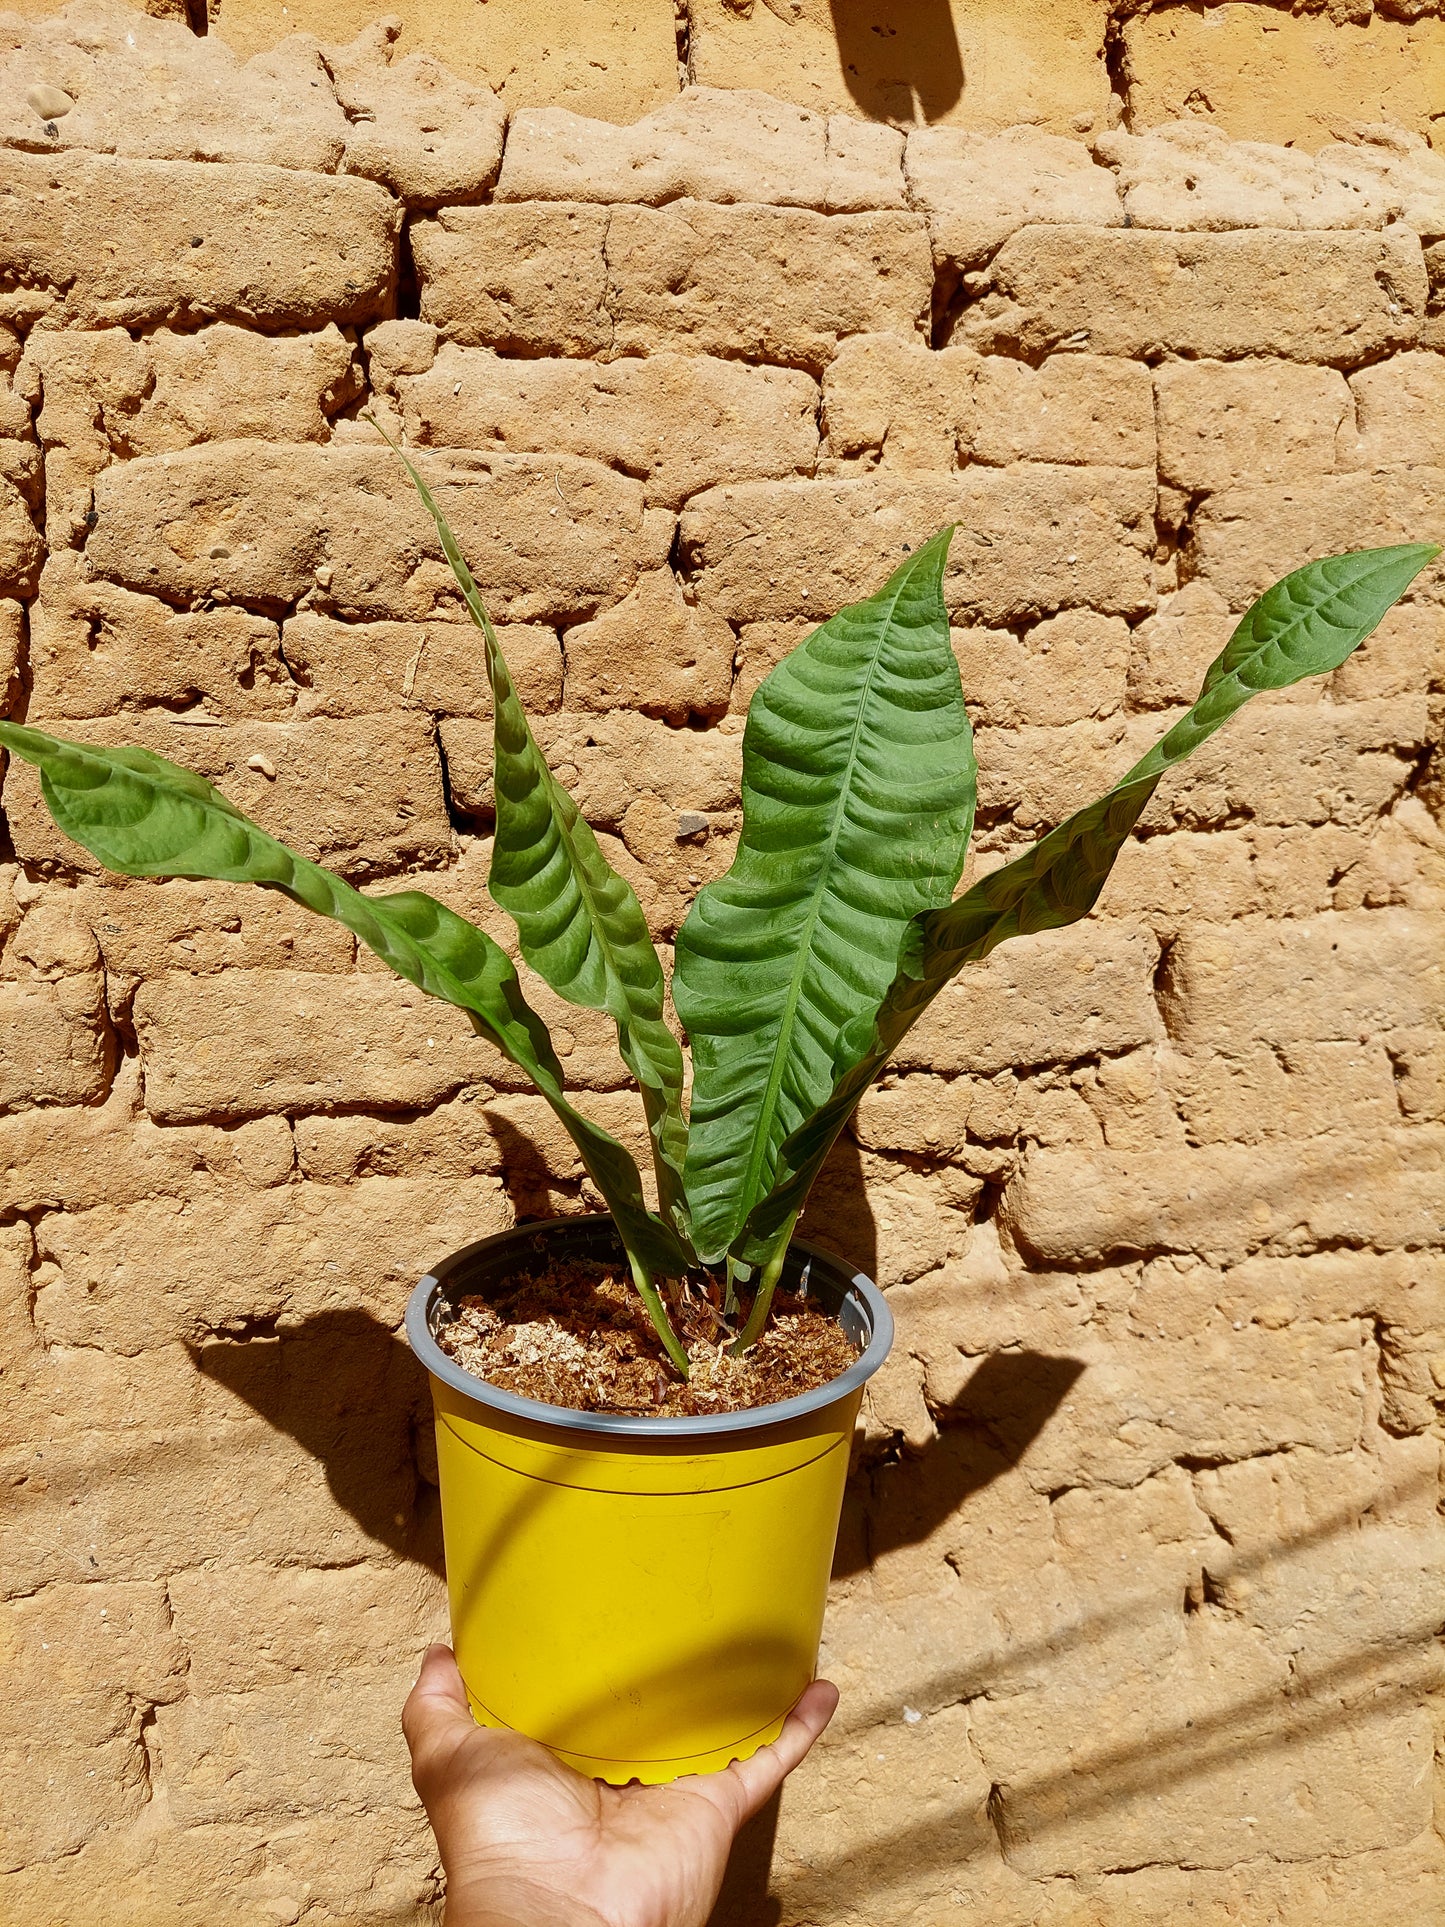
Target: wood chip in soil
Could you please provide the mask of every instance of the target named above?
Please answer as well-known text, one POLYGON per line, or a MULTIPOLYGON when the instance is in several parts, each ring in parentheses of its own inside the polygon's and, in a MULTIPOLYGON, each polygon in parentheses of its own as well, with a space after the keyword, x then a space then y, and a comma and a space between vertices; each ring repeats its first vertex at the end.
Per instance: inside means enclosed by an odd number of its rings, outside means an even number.
POLYGON ((859 1353, 837 1322, 806 1298, 777 1292, 770 1323, 748 1355, 733 1359, 727 1350, 743 1316, 723 1321, 716 1282, 686 1286, 681 1307, 669 1307, 692 1366, 685 1384, 669 1361, 625 1268, 608 1263, 566 1258, 482 1295, 463 1295, 444 1307, 435 1333, 442 1350, 467 1371, 501 1389, 552 1405, 591 1412, 670 1417, 728 1414, 778 1402, 824 1386, 854 1363, 859 1353))

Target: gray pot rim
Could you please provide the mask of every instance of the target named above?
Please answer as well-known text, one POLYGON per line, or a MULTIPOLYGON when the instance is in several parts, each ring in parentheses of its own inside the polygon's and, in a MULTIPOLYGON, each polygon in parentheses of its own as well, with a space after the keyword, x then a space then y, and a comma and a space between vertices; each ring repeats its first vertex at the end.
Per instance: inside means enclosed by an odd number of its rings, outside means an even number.
POLYGON ((730 1438, 788 1425, 844 1398, 862 1386, 881 1367, 893 1343, 894 1320, 882 1292, 864 1273, 854 1272, 833 1254, 796 1239, 788 1248, 805 1262, 829 1273, 843 1300, 851 1299, 868 1327, 868 1344, 847 1371, 808 1393, 741 1412, 664 1418, 625 1414, 598 1414, 550 1404, 510 1393, 466 1371, 442 1350, 431 1331, 431 1312, 453 1273, 483 1254, 515 1241, 532 1240, 553 1231, 611 1224, 608 1214, 580 1214, 517 1226, 460 1248, 419 1281, 409 1298, 404 1327, 411 1350, 429 1372, 459 1393, 513 1418, 570 1432, 626 1438, 633 1443, 730 1438))

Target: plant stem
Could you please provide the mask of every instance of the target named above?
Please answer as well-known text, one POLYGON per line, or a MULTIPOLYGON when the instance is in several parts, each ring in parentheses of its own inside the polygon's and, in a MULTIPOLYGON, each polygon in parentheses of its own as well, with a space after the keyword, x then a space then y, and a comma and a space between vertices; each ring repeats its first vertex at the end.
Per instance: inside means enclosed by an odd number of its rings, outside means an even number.
POLYGON ((744 1281, 751 1275, 751 1267, 741 1264, 730 1253, 726 1260, 726 1280, 723 1307, 723 1316, 730 1318, 736 1314, 738 1307, 738 1296, 737 1287, 740 1279, 744 1281))
POLYGON ((634 1281, 652 1322, 671 1360, 685 1381, 690 1376, 690 1365, 688 1357, 669 1318, 660 1294, 650 1275, 636 1255, 629 1251, 628 1256, 634 1281))
POLYGON ((770 1312, 774 1291, 782 1271, 797 1214, 795 1212, 783 1228, 776 1246, 764 1267, 746 1324, 730 1349, 732 1355, 741 1356, 755 1343, 766 1323, 770 1312))

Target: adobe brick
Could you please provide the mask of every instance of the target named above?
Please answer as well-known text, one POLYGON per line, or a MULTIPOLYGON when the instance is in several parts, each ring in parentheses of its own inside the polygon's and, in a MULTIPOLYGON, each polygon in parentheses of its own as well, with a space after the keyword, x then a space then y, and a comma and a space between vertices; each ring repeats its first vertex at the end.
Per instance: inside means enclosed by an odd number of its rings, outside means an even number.
POLYGON ((1235 1052, 1252 1043, 1282 1047, 1327 1039, 1360 1044, 1365 1037, 1445 1024, 1445 916, 1438 912, 1398 908, 1318 916, 1302 920, 1246 919, 1226 925, 1199 924, 1183 932, 1171 949, 1162 997, 1171 1036, 1182 1049, 1194 1053, 1235 1052))
POLYGON ((237 608, 217 607, 188 611, 87 575, 80 557, 61 547, 48 560, 30 616, 31 716, 55 719, 94 719, 143 704, 196 710, 217 720, 244 717, 286 718, 297 693, 280 654, 277 622, 237 608))
MULTIPOLYGON (((1445 468, 1419 466, 1406 470, 1317 476, 1302 482, 1223 488, 1206 497, 1192 523, 1191 546, 1196 571, 1225 599, 1229 607, 1239 613, 1284 574, 1317 557, 1362 548, 1428 540, 1445 526, 1445 468)), ((1438 559, 1411 586, 1413 600, 1438 600, 1445 569, 1438 559)))
POLYGON ((865 332, 917 333, 924 325, 932 296, 933 272, 927 236, 921 218, 905 211, 830 216, 803 210, 684 201, 660 208, 621 207, 613 211, 607 232, 608 306, 613 318, 612 353, 623 355, 649 354, 672 348, 820 371, 844 336, 865 332))
MULTIPOLYGON (((481 632, 468 620, 401 622, 344 622, 307 611, 286 619, 281 636, 286 664, 302 686, 296 697, 301 716, 359 716, 406 710, 449 715, 490 716, 492 705, 481 632)), ((530 717, 558 708, 562 699, 563 665, 557 631, 539 624, 498 623, 496 633, 519 695, 530 717)))
POLYGON ((950 346, 936 351, 912 335, 858 334, 843 340, 822 378, 829 451, 837 459, 869 454, 887 469, 953 469, 971 440, 975 384, 981 360, 968 349, 950 346))
POLYGON ((1154 544, 1155 483, 1151 473, 1129 469, 1020 464, 1006 470, 973 466, 955 475, 910 475, 749 484, 709 491, 689 504, 682 517, 682 553, 695 578, 700 603, 735 621, 826 616, 875 589, 906 554, 948 522, 957 524, 943 591, 952 616, 1003 624, 1070 607, 1090 606, 1108 615, 1143 611, 1153 598, 1147 557, 1154 544))
POLYGON ((205 1125, 159 1127, 146 1116, 140 1101, 138 1072, 133 1060, 121 1066, 104 1103, 35 1108, 0 1118, 0 1211, 28 1213, 78 1211, 100 1204, 126 1205, 147 1197, 184 1195, 219 1184, 264 1190, 290 1178, 295 1160, 290 1131, 282 1117, 265 1117, 230 1129, 205 1125))
POLYGON ((56 291, 66 317, 87 326, 135 326, 222 319, 273 331, 363 322, 385 313, 393 292, 399 209, 380 187, 356 177, 305 173, 266 165, 137 160, 75 152, 43 157, 0 148, 0 201, 6 209, 0 265, 11 280, 56 291))
MULTIPOLYGON (((225 1329, 287 1313, 301 1357, 331 1355, 328 1380, 343 1397, 343 1370, 361 1377, 358 1393, 378 1399, 385 1386, 403 1407, 418 1387, 415 1366, 391 1337, 414 1282, 442 1255, 514 1222, 507 1194, 494 1175, 362 1178, 348 1185, 281 1183, 258 1190, 212 1179, 125 1204, 46 1213, 41 1220, 35 1320, 50 1346, 95 1346, 129 1354, 180 1343, 223 1347, 215 1365, 252 1366, 244 1381, 265 1383, 281 1362, 276 1344, 249 1354, 226 1348, 225 1329), (338 1359, 327 1332, 350 1336, 346 1359, 338 1359)), ((80 1436, 65 1462, 102 1516, 81 1516, 56 1537, 47 1506, 36 1507, 38 1539, 28 1571, 35 1577, 90 1577, 86 1551, 105 1538, 107 1565, 121 1577, 156 1577, 208 1558, 314 1558, 316 1546, 340 1535, 359 1558, 375 1544, 319 1486, 314 1460, 264 1427, 238 1440, 229 1470, 225 1424, 207 1428, 207 1460, 242 1503, 234 1521, 208 1513, 203 1482, 184 1452, 168 1462, 149 1439, 80 1436), (158 1479, 166 1506, 140 1499, 99 1534, 107 1498, 92 1481, 110 1451, 150 1468, 137 1490, 158 1479), (298 1496, 295 1513, 278 1493, 290 1483, 298 1496)), ((229 1421, 249 1416, 227 1378, 201 1361, 209 1416, 229 1421)), ((388 1475, 411 1501, 416 1472, 407 1441, 388 1475)), ((62 1491, 53 1500, 60 1514, 69 1506, 62 1491)))
MULTIPOLYGON (((350 620, 412 620, 460 610, 459 594, 429 518, 391 450, 378 446, 232 442, 123 463, 99 475, 95 491, 96 523, 85 550, 94 571, 125 586, 187 602, 200 596, 280 609, 310 595, 312 608, 350 620)), ((462 453, 424 456, 418 464, 451 522, 494 617, 520 621, 585 619, 627 593, 641 570, 664 564, 675 527, 669 512, 645 507, 642 485, 594 462, 567 456, 462 453)))
POLYGON ((93 1103, 104 1094, 109 1082, 111 1051, 103 984, 96 973, 62 978, 59 982, 29 981, 0 983, 0 1111, 26 1109, 35 1105, 68 1105, 93 1103))
POLYGON ((1147 816, 1152 824, 1170 821, 1198 828, 1248 818, 1260 825, 1294 826, 1333 823, 1366 828, 1401 797, 1412 780, 1418 754, 1430 739, 1428 708, 1423 692, 1407 696, 1340 704, 1264 700, 1239 713, 1187 761, 1166 776, 1147 816))
POLYGON ((512 116, 496 199, 503 202, 547 200, 658 205, 681 198, 721 202, 762 202, 840 212, 903 207, 902 135, 895 129, 842 114, 828 116, 746 88, 691 87, 628 126, 588 118, 558 106, 525 107, 512 116))
POLYGON ((1110 465, 1154 469, 1156 456, 1153 400, 1147 371, 1132 361, 1096 355, 1052 355, 1037 369, 1011 358, 987 356, 979 361, 974 388, 971 451, 977 460, 1003 465, 1017 461, 1110 465))
POLYGON ((180 1123, 213 1118, 248 1118, 362 1104, 386 1110, 424 1108, 485 1077, 492 1052, 474 1035, 463 1014, 390 973, 382 977, 241 969, 196 977, 175 973, 142 984, 134 1003, 134 1019, 141 1049, 147 1112, 159 1122, 180 1123))
POLYGON ((944 990, 902 1042, 894 1060, 900 1070, 985 1074, 1026 1066, 1071 1062, 1159 1041, 1163 1034, 1151 988, 1159 951, 1151 934, 1141 927, 1113 922, 1087 922, 1070 930, 1006 942, 980 963, 968 965, 944 990))
POLYGON ((1191 492, 1251 484, 1291 481, 1308 474, 1332 472, 1336 465, 1336 439, 1350 412, 1350 392, 1340 371, 1272 358, 1225 362, 1208 360, 1167 362, 1156 371, 1160 477, 1172 485, 1191 492))
POLYGON ((449 340, 517 353, 586 356, 606 351, 612 342, 612 321, 606 306, 607 276, 603 247, 609 216, 603 207, 526 203, 441 209, 433 218, 413 221, 408 229, 420 287, 420 319, 436 325, 449 340))
POLYGON ((1035 624, 1021 638, 1008 631, 961 629, 953 632, 954 651, 959 663, 965 699, 974 723, 986 727, 1063 725, 1087 718, 1113 715, 1123 705, 1132 642, 1125 621, 1086 610, 1070 610, 1035 624))
POLYGON ((1126 1152, 1060 1148, 1034 1150, 1004 1197, 1005 1222, 1032 1262, 1074 1267, 1129 1253, 1194 1251, 1216 1263, 1235 1263, 1263 1248, 1342 1243, 1388 1251, 1428 1243, 1438 1235, 1440 1185, 1445 1181, 1445 1131, 1434 1125, 1396 1129, 1361 1146, 1337 1137, 1126 1152))
POLYGON ((904 165, 914 203, 926 212, 936 259, 963 268, 978 268, 1017 228, 1042 223, 1121 225, 1124 217, 1114 176, 1095 161, 1083 143, 1029 126, 1015 126, 994 135, 955 127, 914 127, 909 136, 904 165))
POLYGON ((1340 435, 1340 467, 1375 469, 1418 463, 1445 470, 1445 354, 1410 351, 1354 374, 1350 381, 1356 412, 1356 424, 1344 423, 1340 435))
POLYGON ((990 266, 992 293, 964 315, 963 335, 973 346, 1035 355, 1066 346, 1104 355, 1153 358, 1170 353, 1225 358, 1272 354, 1348 368, 1418 340, 1425 310, 1426 282, 1419 240, 1408 231, 1305 233, 1275 229, 1195 235, 1069 226, 1024 228, 1005 242, 990 266))
POLYGON ((717 483, 812 471, 817 459, 817 384, 801 371, 759 367, 709 356, 664 352, 599 364, 569 358, 509 358, 446 344, 426 372, 393 377, 408 438, 415 445, 547 453, 562 451, 597 460, 646 480, 648 500, 675 507, 692 494, 717 483))
POLYGON ((177 1823, 184 1826, 256 1820, 280 1810, 290 1813, 324 1812, 352 1801, 381 1808, 403 1799, 406 1785, 405 1751, 396 1710, 415 1673, 410 1655, 381 1664, 346 1668, 300 1697, 291 1681, 237 1694, 194 1695, 157 1713, 157 1738, 166 1756, 168 1791, 177 1823), (229 1770, 221 1777, 213 1768, 217 1750, 225 1747, 229 1770))

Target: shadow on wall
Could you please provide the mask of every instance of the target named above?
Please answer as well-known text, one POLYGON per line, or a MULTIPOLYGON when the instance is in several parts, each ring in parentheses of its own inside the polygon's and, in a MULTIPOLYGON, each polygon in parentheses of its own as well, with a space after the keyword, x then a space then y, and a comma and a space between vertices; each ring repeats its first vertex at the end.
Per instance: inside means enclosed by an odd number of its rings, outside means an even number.
POLYGON ((500 1157, 502 1183, 517 1223, 567 1215, 579 1211, 578 1184, 560 1179, 549 1166, 541 1148, 502 1113, 483 1108, 483 1116, 496 1141, 500 1157))
MULTIPOLYGON (((1439 1677, 1430 1636, 1411 1630, 1312 1671, 1307 1682, 1287 1697, 1274 1687, 1239 1699, 1217 1712, 1190 1718, 1149 1738, 1073 1757, 1066 1768, 995 1788, 986 1813, 973 1804, 945 1811, 872 1843, 851 1843, 846 1854, 811 1862, 804 1877, 791 1883, 781 1898, 806 1908, 809 1920, 820 1905, 858 1908, 906 1880, 911 1869, 947 1866, 958 1871, 974 1855, 994 1855, 1000 1845, 1018 1850, 1062 1827, 1248 1762, 1255 1764, 1344 1728, 1356 1731, 1426 1705, 1439 1677)), ((1007 1656, 1015 1666, 1028 1649, 1007 1656)))
POLYGON ((1042 1432, 1085 1367, 1076 1359, 1026 1352, 997 1354, 982 1361, 951 1405, 936 1412, 939 1433, 924 1453, 882 1465, 850 1481, 833 1574, 838 1578, 864 1570, 884 1554, 924 1541, 974 1495, 1020 1462, 1029 1444, 1042 1432))
MULTIPOLYGON (((1310 1672, 1309 1683, 1283 1704, 1277 1690, 1245 1695, 1218 1711, 1166 1726, 1146 1742, 1101 1748, 1067 1767, 999 1788, 996 1814, 958 1806, 878 1842, 853 1842, 845 1860, 819 1859, 779 1892, 771 1885, 778 1807, 773 1801, 750 1822, 736 1845, 711 1927, 775 1927, 785 1911, 855 1908, 886 1893, 909 1867, 962 1863, 997 1851, 999 1827, 1020 1845, 1085 1816, 1248 1760, 1260 1761, 1344 1726, 1361 1726, 1421 1704, 1435 1680, 1428 1632, 1404 1628, 1310 1672)), ((363 1309, 319 1313, 290 1330, 195 1348, 197 1369, 228 1389, 319 1461, 335 1498, 372 1538, 437 1573, 442 1563, 435 1492, 422 1470, 429 1462, 430 1414, 425 1377, 400 1337, 363 1309)), ((852 1572, 887 1550, 917 1542, 1020 1458, 1066 1396, 1082 1369, 1076 1360, 1023 1353, 996 1355, 980 1364, 942 1419, 943 1433, 922 1456, 883 1466, 850 1486, 837 1569, 852 1572)), ((947 1655, 932 1678, 909 1683, 920 1703, 944 1705, 972 1697, 1005 1672, 1015 1673, 1157 1608, 1157 1600, 1130 1594, 1034 1641, 1007 1641, 997 1649, 947 1655)), ((1236 1580, 1358 1527, 1357 1511, 1345 1507, 1312 1528, 1227 1560, 1228 1576, 1236 1580)), ((895 1714, 893 1698, 844 1708, 837 1729, 843 1739, 895 1714)), ((1423 1474, 1379 1496, 1387 1508, 1434 1483, 1423 1474)))
POLYGON ((797 1227, 797 1238, 831 1252, 851 1269, 863 1272, 871 1281, 878 1278, 879 1257, 876 1225, 867 1195, 860 1151, 852 1136, 845 1130, 835 1143, 812 1188, 797 1227))
MULTIPOLYGON (((429 1393, 425 1373, 400 1335, 363 1307, 323 1311, 290 1325, 191 1348, 196 1368, 293 1440, 321 1467, 332 1496, 370 1538, 441 1576, 443 1563, 429 1393)), ((850 1482, 836 1571, 853 1573, 887 1551, 923 1540, 971 1496, 1016 1463, 1059 1406, 1083 1367, 1071 1359, 1022 1352, 984 1359, 951 1408, 939 1414, 942 1433, 925 1454, 881 1467, 850 1482)), ((873 1276, 877 1267, 877 1241, 857 1146, 845 1135, 834 1152, 814 1199, 815 1220, 802 1227, 873 1276)), ((737 1840, 712 1927, 771 1927, 782 1917, 778 1899, 769 1892, 779 1807, 774 1799, 751 1821, 737 1840)), ((514 1204, 525 1217, 529 1205, 550 1216, 556 1207, 540 1152, 514 1130, 505 1146, 514 1204)))
MULTIPOLYGON (((841 69, 850 94, 862 112, 871 118, 904 124, 935 121, 956 104, 963 92, 965 78, 949 0, 828 0, 841 69)), ((773 9, 786 17, 784 0, 773 9)))
MULTIPOLYGON (((1217 1711, 1183 1717, 1147 1739, 1072 1755, 1066 1767, 993 1788, 987 1813, 970 1804, 946 1810, 876 1843, 851 1842, 847 1854, 813 1861, 784 1888, 781 1899, 813 1918, 819 1909, 857 1907, 885 1893, 919 1865, 960 1867, 974 1855, 992 1856, 1002 1841, 1019 1847, 1087 1817, 1248 1762, 1259 1762, 1343 1728, 1358 1729, 1425 1705, 1439 1680, 1434 1619, 1370 1638, 1359 1649, 1301 1675, 1285 1697, 1274 1687, 1243 1696, 1217 1711)), ((1082 1615, 1034 1640, 1009 1640, 908 1685, 920 1703, 943 1707, 974 1698, 1005 1674, 1016 1676, 1157 1610, 1157 1595, 1126 1593, 1115 1604, 1082 1615)), ((1359 1509, 1344 1506, 1307 1529, 1222 1560, 1219 1578, 1238 1583, 1360 1528, 1359 1509)), ((897 1696, 843 1708, 834 1729, 841 1740, 864 1733, 897 1714, 897 1696)), ((1376 1495, 1382 1513, 1434 1489, 1433 1469, 1401 1481, 1376 1495)))
MULTIPOLYGON (((320 1312, 279 1328, 268 1321, 257 1334, 192 1346, 192 1358, 201 1374, 226 1388, 318 1462, 335 1501, 375 1541, 441 1575, 443 1569, 430 1398, 426 1375, 400 1334, 362 1306, 320 1312)), ((876 1229, 865 1197, 858 1147, 845 1135, 830 1159, 801 1230, 873 1276, 877 1265, 876 1229)), ((576 1201, 557 1188, 540 1150, 505 1119, 495 1119, 508 1173, 507 1188, 519 1221, 565 1213, 576 1201)), ((929 1486, 930 1498, 915 1505, 921 1537, 937 1522, 929 1507, 947 1509, 997 1472, 991 1469, 968 1484, 965 1474, 950 1505, 948 1477, 929 1486)), ((1010 1358, 976 1374, 1005 1405, 1022 1363, 1010 1358)), ((1029 1439, 1038 1430, 1032 1403, 1009 1421, 1029 1439)), ((920 1475, 914 1462, 902 1487, 920 1475)))
POLYGON ((197 1370, 241 1399, 277 1430, 290 1435, 322 1468, 333 1497, 370 1538, 441 1576, 443 1568, 439 1505, 434 1483, 431 1405, 426 1375, 402 1338, 362 1307, 319 1312, 291 1328, 237 1340, 219 1340, 190 1348, 197 1370))

